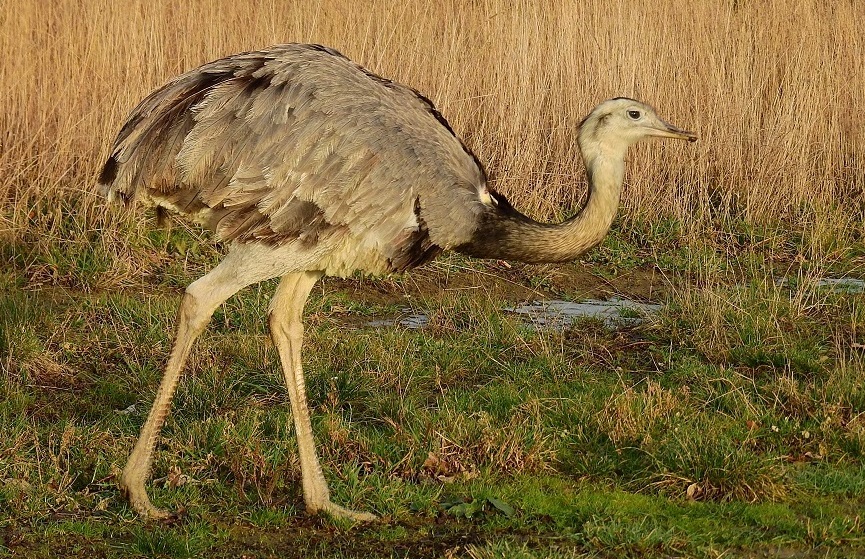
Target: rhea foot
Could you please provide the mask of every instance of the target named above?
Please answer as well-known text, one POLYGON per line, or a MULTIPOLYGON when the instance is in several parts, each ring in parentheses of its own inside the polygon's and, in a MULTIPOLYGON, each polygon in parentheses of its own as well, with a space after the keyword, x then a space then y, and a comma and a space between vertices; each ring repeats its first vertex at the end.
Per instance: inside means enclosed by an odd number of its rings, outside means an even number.
POLYGON ((119 485, 121 491, 127 499, 132 509, 141 516, 148 519, 159 520, 164 520, 174 518, 178 515, 165 509, 156 508, 151 502, 147 494, 143 483, 133 483, 121 478, 119 485))
POLYGON ((316 471, 316 473, 303 478, 303 491, 307 512, 311 514, 325 513, 334 518, 350 520, 356 522, 371 522, 378 519, 374 514, 352 510, 333 503, 330 497, 330 492, 313 453, 313 462, 308 465, 304 473, 316 471))
POLYGON ((375 515, 370 513, 352 510, 338 505, 328 500, 323 503, 307 503, 307 510, 311 513, 325 513, 335 518, 350 520, 356 522, 372 522, 379 518, 375 515))

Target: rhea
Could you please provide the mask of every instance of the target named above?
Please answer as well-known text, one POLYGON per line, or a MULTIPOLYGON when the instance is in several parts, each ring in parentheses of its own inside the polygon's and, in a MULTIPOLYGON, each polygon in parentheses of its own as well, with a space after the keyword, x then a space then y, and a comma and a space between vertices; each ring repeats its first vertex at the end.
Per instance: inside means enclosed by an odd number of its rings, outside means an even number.
POLYGON ((180 305, 176 336, 155 400, 119 482, 133 509, 143 516, 161 518, 169 513, 152 505, 145 488, 157 440, 194 339, 202 333, 216 308, 241 289, 276 276, 281 278, 270 305, 268 321, 288 389, 302 473, 302 489, 307 511, 366 521, 375 516, 333 504, 315 448, 301 362, 303 308, 314 283, 324 275, 347 276, 357 272, 376 275, 402 272, 430 261, 446 249, 481 258, 508 259, 531 263, 568 262, 600 243, 609 230, 620 201, 627 149, 647 136, 695 141, 697 136, 662 121, 651 107, 627 97, 602 102, 578 125, 578 141, 588 177, 588 195, 583 209, 562 224, 538 223, 515 210, 505 197, 490 188, 484 168, 427 98, 411 88, 378 76, 331 49, 317 45, 287 44, 221 58, 176 77, 146 97, 129 115, 99 176, 100 190, 111 200, 144 203, 185 216, 213 231, 230 248, 220 264, 187 287, 180 305))

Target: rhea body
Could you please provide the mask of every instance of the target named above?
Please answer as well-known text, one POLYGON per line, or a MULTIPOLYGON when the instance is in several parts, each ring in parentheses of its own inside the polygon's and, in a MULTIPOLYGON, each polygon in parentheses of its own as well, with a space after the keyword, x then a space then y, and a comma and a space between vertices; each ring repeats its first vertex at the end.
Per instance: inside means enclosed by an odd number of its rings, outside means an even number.
POLYGON ((277 276, 282 278, 271 303, 268 320, 287 385, 296 430, 306 510, 359 520, 373 520, 372 514, 350 510, 333 503, 315 450, 300 355, 303 335, 302 310, 313 285, 323 275, 347 276, 359 271, 375 275, 406 271, 435 258, 442 250, 455 250, 474 257, 508 259, 532 263, 569 261, 598 244, 609 230, 619 204, 626 151, 635 141, 653 136, 694 141, 696 136, 663 122, 652 108, 633 99, 619 98, 600 103, 579 125, 578 140, 588 176, 589 194, 582 210, 561 225, 538 223, 515 210, 504 197, 488 188, 485 170, 427 98, 410 88, 372 74, 334 50, 317 45, 287 44, 216 60, 177 77, 146 97, 132 112, 120 132, 99 178, 102 193, 128 203, 139 201, 178 213, 202 224, 231 248, 218 266, 187 287, 180 306, 176 338, 154 403, 119 483, 137 513, 160 518, 169 513, 153 506, 145 489, 158 436, 191 346, 220 304, 242 288, 277 276))

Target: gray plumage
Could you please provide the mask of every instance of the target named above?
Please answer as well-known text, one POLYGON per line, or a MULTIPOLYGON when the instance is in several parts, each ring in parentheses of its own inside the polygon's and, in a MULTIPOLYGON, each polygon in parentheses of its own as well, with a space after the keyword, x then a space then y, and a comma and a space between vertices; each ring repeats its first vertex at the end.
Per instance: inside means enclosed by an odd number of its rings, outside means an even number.
POLYGON ((271 333, 281 359, 297 434, 307 509, 365 521, 374 517, 332 504, 314 446, 300 358, 303 306, 314 283, 323 275, 349 275, 357 271, 378 274, 402 271, 420 265, 447 248, 483 258, 506 258, 532 262, 569 261, 602 241, 618 209, 627 147, 649 135, 694 141, 697 137, 661 121, 650 106, 623 97, 599 104, 580 125, 578 138, 590 183, 585 208, 561 225, 539 223, 517 212, 503 196, 489 190, 485 170, 427 98, 414 90, 375 75, 333 50, 317 45, 288 44, 220 59, 179 76, 148 96, 135 108, 121 130, 99 178, 100 190, 111 199, 145 202, 184 215, 206 226, 231 247, 227 256, 215 269, 189 286, 182 300, 175 343, 153 406, 119 483, 136 511, 153 517, 168 514, 150 504, 145 488, 156 440, 192 344, 221 302, 248 285, 281 275, 269 314, 271 333))
POLYGON ((483 210, 478 196, 486 187, 485 172, 428 100, 412 89, 375 76, 329 48, 292 44, 221 59, 179 76, 146 98, 133 112, 118 137, 101 183, 109 185, 108 194, 126 200, 142 199, 187 215, 213 230, 222 241, 281 243, 296 239, 315 244, 323 237, 348 236, 382 251, 389 270, 373 266, 370 272, 398 271, 423 262, 443 248, 450 248, 470 237, 472 224, 483 210))

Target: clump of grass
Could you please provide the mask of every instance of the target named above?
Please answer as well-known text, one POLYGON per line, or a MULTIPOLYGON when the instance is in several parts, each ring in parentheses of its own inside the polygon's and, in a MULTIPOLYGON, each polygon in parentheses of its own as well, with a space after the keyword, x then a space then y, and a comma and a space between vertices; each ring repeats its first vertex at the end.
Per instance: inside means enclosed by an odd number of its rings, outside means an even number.
POLYGON ((738 286, 710 286, 682 291, 676 301, 678 315, 686 319, 680 324, 670 321, 665 326, 672 328, 671 337, 686 337, 694 343, 697 351, 710 360, 749 369, 754 372, 788 370, 801 375, 818 375, 825 370, 826 358, 832 354, 831 340, 826 337, 826 327, 815 327, 821 320, 821 308, 830 297, 829 293, 821 293, 813 288, 802 291, 791 292, 780 284, 771 275, 751 281, 750 285, 738 286))
POLYGON ((666 390, 656 382, 650 380, 644 390, 637 390, 633 387, 626 387, 623 391, 612 395, 601 411, 598 419, 600 428, 614 444, 619 445, 641 441, 645 437, 650 437, 656 426, 660 425, 661 429, 671 427, 671 419, 682 415, 682 411, 688 406, 689 391, 684 387, 676 391, 666 390))

